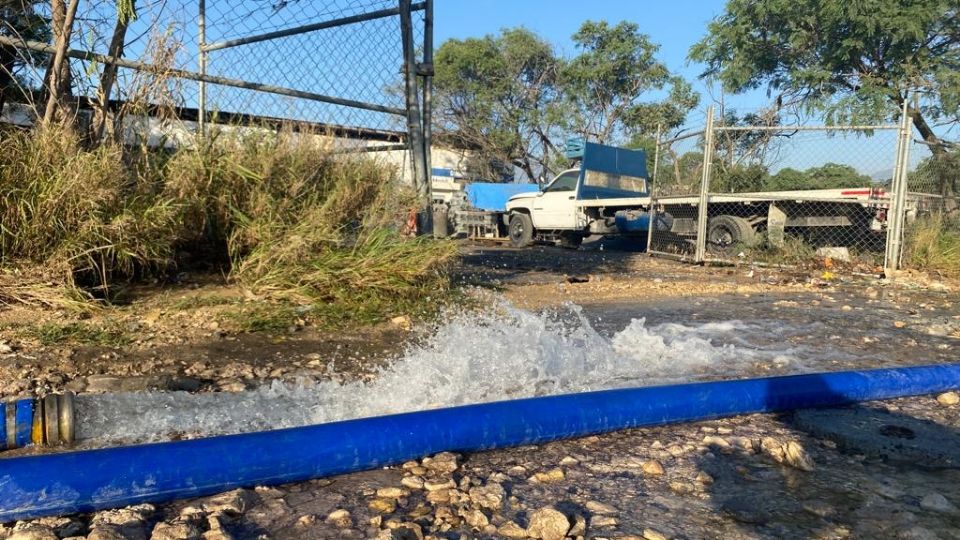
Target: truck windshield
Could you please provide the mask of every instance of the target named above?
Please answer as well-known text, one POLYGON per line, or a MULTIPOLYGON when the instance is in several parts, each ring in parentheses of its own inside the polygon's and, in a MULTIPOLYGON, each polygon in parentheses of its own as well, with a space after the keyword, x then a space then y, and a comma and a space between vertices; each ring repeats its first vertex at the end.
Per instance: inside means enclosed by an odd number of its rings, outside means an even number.
POLYGON ((543 190, 546 192, 556 192, 575 191, 576 189, 580 173, 579 171, 569 171, 561 174, 548 186, 543 190))

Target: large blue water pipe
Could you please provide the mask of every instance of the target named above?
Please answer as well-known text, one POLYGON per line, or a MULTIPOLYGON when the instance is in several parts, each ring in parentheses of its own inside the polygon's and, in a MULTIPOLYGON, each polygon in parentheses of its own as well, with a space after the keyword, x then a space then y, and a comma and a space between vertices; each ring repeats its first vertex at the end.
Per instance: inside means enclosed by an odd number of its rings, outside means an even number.
POLYGON ((212 494, 239 487, 280 484, 379 467, 443 451, 475 451, 537 443, 616 430, 753 413, 826 406, 939 392, 960 388, 960 365, 928 366, 829 373, 612 390, 488 403, 354 420, 304 427, 176 442, 0 459, 0 522, 80 512, 212 494))

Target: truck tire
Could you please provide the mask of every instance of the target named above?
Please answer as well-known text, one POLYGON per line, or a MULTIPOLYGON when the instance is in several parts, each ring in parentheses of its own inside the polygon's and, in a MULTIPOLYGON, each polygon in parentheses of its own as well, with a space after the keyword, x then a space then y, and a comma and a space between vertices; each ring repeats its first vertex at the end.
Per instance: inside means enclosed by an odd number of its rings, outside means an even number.
POLYGON ((711 218, 708 223, 707 234, 707 242, 708 248, 718 252, 725 252, 732 249, 736 246, 753 247, 756 242, 756 232, 747 220, 740 217, 728 215, 721 215, 711 218))
POLYGON ((532 221, 529 215, 522 213, 513 213, 510 218, 508 232, 511 244, 515 247, 520 248, 526 247, 532 244, 534 230, 532 221))

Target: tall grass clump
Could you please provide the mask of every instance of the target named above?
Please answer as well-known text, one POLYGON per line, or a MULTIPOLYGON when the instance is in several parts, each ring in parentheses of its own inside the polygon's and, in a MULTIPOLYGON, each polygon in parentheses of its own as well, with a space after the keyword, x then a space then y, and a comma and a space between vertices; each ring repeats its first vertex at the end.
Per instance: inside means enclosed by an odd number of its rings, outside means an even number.
MULTIPOLYGON (((179 218, 176 202, 163 196, 161 183, 155 178, 143 176, 125 158, 123 149, 113 144, 86 150, 72 130, 53 125, 39 128, 31 132, 10 130, 0 133, 0 262, 9 278, 11 268, 31 268, 30 275, 43 274, 75 294, 82 290, 107 293, 112 282, 168 265, 172 257, 179 218)), ((20 300, 27 301, 30 295, 25 293, 20 300)))
POLYGON ((179 152, 166 164, 167 194, 176 200, 191 201, 185 209, 185 239, 188 244, 215 246, 231 260, 231 276, 259 294, 300 302, 338 303, 369 311, 390 310, 398 304, 421 298, 426 291, 444 286, 443 267, 456 253, 452 243, 405 238, 398 227, 418 202, 400 186, 395 170, 368 158, 331 153, 323 137, 283 132, 266 134, 212 138, 194 149, 179 152))
POLYGON ((948 217, 942 213, 935 213, 919 218, 908 226, 904 247, 904 262, 906 266, 930 272, 936 272, 949 277, 960 278, 960 219, 948 217))
POLYGON ((29 301, 52 274, 61 288, 89 298, 121 281, 197 261, 229 273, 231 278, 265 298, 326 306, 325 313, 362 312, 369 318, 401 309, 445 287, 444 266, 456 254, 453 243, 407 238, 399 228, 419 202, 399 182, 394 169, 371 159, 330 152, 327 136, 248 130, 206 137, 175 151, 107 144, 87 147, 67 128, 43 127, 30 132, 4 132, 0 144, 0 302, 29 301))

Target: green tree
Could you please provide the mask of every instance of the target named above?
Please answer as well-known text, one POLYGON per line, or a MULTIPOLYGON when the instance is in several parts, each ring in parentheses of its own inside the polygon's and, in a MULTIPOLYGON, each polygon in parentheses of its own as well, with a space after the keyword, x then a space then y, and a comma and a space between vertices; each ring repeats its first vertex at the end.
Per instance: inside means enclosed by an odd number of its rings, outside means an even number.
POLYGON ((723 169, 716 169, 711 181, 710 192, 729 193, 741 193, 761 191, 766 183, 769 175, 767 168, 760 164, 755 163, 747 165, 737 165, 723 169))
POLYGON ((630 131, 651 135, 660 124, 664 130, 672 129, 683 123, 687 113, 699 103, 699 96, 686 81, 671 74, 665 65, 655 57, 660 47, 649 40, 648 36, 639 32, 638 24, 623 21, 612 26, 605 21, 586 21, 572 38, 580 53, 565 66, 562 80, 567 100, 572 106, 575 114, 569 118, 571 129, 587 139, 603 143, 617 142, 630 131), (667 90, 668 98, 657 101, 641 101, 646 93, 667 90))
POLYGON ((829 189, 859 187, 868 187, 872 184, 872 180, 869 176, 859 173, 853 166, 833 163, 828 163, 823 166, 809 169, 805 173, 807 177, 807 189, 829 189))
MULTIPOLYGON (((717 77, 728 91, 738 92, 766 86, 770 92, 778 94, 778 100, 799 100, 808 110, 823 112, 829 122, 872 123, 894 117, 907 98, 909 88, 923 88, 924 98, 919 107, 910 107, 909 114, 915 127, 935 155, 946 155, 946 146, 931 126, 932 122, 960 122, 960 4, 955 0, 862 0, 841 2, 833 0, 730 0, 723 15, 710 23, 706 37, 691 48, 689 59, 707 64, 703 77, 717 77)), ((949 183, 940 181, 942 194, 949 194, 949 183)))
POLYGON ((822 166, 810 168, 804 171, 799 171, 792 168, 786 168, 779 171, 767 179, 764 185, 764 190, 779 191, 848 188, 868 187, 874 184, 869 176, 860 173, 853 167, 848 165, 832 163, 828 163, 822 166))
POLYGON ((477 152, 477 173, 492 178, 498 176, 496 164, 508 164, 520 168, 530 179, 551 168, 552 159, 559 153, 555 145, 557 123, 562 117, 559 107, 558 75, 563 63, 556 55, 552 46, 530 31, 522 28, 503 30, 499 35, 448 41, 442 44, 435 56, 436 75, 435 80, 438 135, 477 152))
POLYGON ((786 191, 804 189, 808 179, 806 173, 792 168, 784 168, 768 178, 764 186, 764 190, 775 191, 786 191))
MULTIPOLYGON (((41 3, 35 0, 0 0, 0 36, 39 41, 46 41, 50 39, 50 30, 49 21, 40 15, 36 7, 41 3)), ((25 99, 31 94, 29 76, 24 71, 35 67, 45 60, 45 56, 0 45, 0 113, 8 99, 25 99)))

